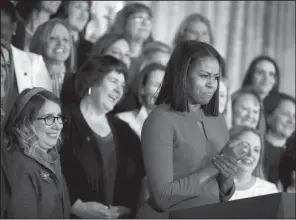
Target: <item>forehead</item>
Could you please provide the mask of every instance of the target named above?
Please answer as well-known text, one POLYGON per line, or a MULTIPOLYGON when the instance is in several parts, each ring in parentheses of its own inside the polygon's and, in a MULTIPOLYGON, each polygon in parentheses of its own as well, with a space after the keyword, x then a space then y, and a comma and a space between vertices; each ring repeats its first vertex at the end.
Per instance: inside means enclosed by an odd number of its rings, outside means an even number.
POLYGON ((199 59, 198 59, 191 64, 192 68, 191 68, 193 71, 200 70, 208 71, 210 73, 216 74, 220 72, 220 68, 219 63, 217 59, 213 57, 203 57, 199 59))
POLYGON ((295 103, 289 100, 280 100, 279 104, 277 108, 278 109, 284 109, 294 113, 295 115, 295 103))
POLYGON ((255 66, 255 68, 266 69, 270 71, 276 72, 275 71, 275 67, 273 63, 267 60, 262 60, 258 62, 255 66))
POLYGON ((148 76, 149 81, 157 81, 162 80, 163 76, 164 78, 165 71, 161 70, 153 70, 155 71, 151 71, 148 75, 148 76))
POLYGON ((238 138, 240 140, 247 143, 251 144, 253 146, 261 146, 260 137, 258 135, 251 131, 246 131, 242 133, 238 138))
POLYGON ((137 10, 132 13, 131 12, 131 16, 142 16, 151 17, 150 13, 145 9, 139 9, 137 10))
POLYGON ((62 34, 66 33, 69 34, 67 28, 63 25, 58 23, 56 24, 55 24, 51 32, 51 34, 55 33, 53 34, 57 34, 64 33, 62 34))
POLYGON ((39 115, 56 114, 61 113, 61 109, 59 105, 59 104, 56 103, 52 101, 48 100, 47 99, 41 108, 38 114, 39 115))
POLYGON ((112 44, 111 43, 110 48, 113 47, 122 47, 129 48, 129 44, 128 43, 125 39, 122 38, 116 41, 112 44))
POLYGON ((187 26, 187 28, 191 29, 204 30, 208 30, 208 26, 202 21, 200 19, 197 19, 190 21, 187 26))
POLYGON ((106 77, 111 78, 117 79, 118 80, 122 82, 125 82, 124 74, 116 71, 114 70, 110 72, 106 75, 106 77))
POLYGON ((236 103, 239 104, 252 104, 259 107, 259 102, 255 96, 252 94, 247 93, 240 95, 238 98, 236 103))

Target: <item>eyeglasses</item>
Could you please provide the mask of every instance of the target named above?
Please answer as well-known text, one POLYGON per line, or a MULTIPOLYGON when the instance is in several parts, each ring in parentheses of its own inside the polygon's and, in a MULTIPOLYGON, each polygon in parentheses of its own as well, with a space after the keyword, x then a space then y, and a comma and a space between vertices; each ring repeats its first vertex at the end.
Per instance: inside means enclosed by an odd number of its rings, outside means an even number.
POLYGON ((139 23, 143 23, 145 21, 147 24, 151 24, 152 20, 151 22, 151 18, 146 18, 142 16, 132 16, 131 19, 139 23))
POLYGON ((50 126, 54 124, 56 120, 57 120, 59 124, 61 124, 65 123, 66 119, 65 121, 65 117, 64 117, 61 115, 60 115, 56 117, 52 115, 49 115, 43 118, 37 118, 37 120, 43 120, 46 125, 50 126))

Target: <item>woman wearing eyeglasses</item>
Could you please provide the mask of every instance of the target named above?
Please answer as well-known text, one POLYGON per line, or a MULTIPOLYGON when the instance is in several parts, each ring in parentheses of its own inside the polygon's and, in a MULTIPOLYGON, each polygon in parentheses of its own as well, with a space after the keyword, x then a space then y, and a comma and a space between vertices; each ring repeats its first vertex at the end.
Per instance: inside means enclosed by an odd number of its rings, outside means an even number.
MULTIPOLYGON (((153 41, 152 32, 152 21, 153 15, 151 9, 145 5, 140 3, 129 3, 122 9, 118 12, 115 19, 113 24, 110 28, 109 32, 123 35, 128 42, 130 47, 130 52, 131 62, 130 69, 133 69, 137 59, 141 56, 144 46, 149 42, 153 41)), ((127 83, 130 84, 132 80, 129 74, 129 77, 127 83)))
POLYGON ((62 175, 59 154, 57 149, 60 143, 60 134, 63 127, 63 118, 61 112, 60 101, 54 94, 42 88, 37 87, 24 90, 18 97, 11 111, 4 129, 5 138, 5 145, 12 159, 10 165, 11 196, 7 213, 8 218, 69 218, 70 206, 69 198, 66 184, 62 175))

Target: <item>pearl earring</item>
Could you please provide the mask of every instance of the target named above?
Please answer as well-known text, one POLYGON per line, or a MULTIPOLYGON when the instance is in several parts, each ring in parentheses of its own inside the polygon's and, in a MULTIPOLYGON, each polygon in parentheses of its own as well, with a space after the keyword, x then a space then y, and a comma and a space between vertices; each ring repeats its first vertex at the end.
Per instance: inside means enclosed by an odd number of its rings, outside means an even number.
POLYGON ((89 88, 88 93, 88 95, 91 95, 91 88, 89 88))

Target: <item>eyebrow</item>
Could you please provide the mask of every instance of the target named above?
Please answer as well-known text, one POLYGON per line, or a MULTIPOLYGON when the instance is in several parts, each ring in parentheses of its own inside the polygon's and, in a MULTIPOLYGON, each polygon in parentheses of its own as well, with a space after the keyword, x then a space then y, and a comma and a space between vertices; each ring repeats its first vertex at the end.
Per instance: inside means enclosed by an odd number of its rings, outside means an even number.
MULTIPOLYGON (((206 70, 202 70, 200 71, 211 75, 213 73, 209 72, 205 71, 206 70)), ((214 75, 219 75, 220 77, 220 73, 214 73, 214 75)))
MULTIPOLYGON (((54 116, 56 115, 52 113, 47 113, 49 114, 45 114, 38 116, 41 117, 54 116)), ((57 114, 57 116, 61 116, 63 114, 61 112, 57 114)))

